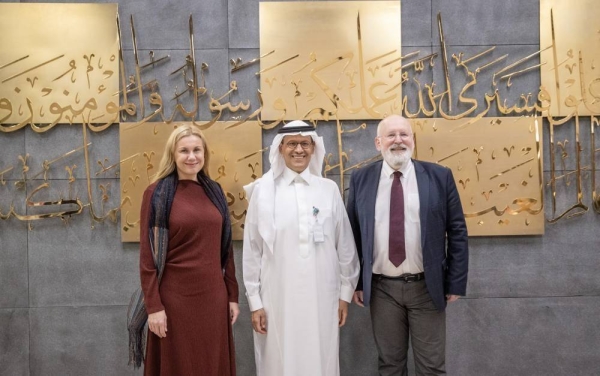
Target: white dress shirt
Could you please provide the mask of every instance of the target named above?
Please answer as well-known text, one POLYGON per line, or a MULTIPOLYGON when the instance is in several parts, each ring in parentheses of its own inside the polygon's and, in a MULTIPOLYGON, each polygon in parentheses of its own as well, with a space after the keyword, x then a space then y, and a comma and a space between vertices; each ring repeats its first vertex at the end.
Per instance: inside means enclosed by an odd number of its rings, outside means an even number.
POLYGON ((404 199, 405 237, 406 260, 396 268, 389 260, 389 241, 390 201, 394 170, 384 160, 381 172, 378 188, 375 209, 375 228, 373 273, 389 276, 397 276, 407 273, 413 274, 423 272, 423 259, 421 243, 420 208, 418 186, 413 162, 410 160, 400 171, 402 175, 400 179, 402 184, 404 199))

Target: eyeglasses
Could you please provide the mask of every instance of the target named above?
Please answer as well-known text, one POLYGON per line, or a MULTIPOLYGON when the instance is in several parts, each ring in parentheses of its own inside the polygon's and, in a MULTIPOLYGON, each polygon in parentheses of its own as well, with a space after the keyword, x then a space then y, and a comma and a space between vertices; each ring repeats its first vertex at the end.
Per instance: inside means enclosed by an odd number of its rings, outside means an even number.
POLYGON ((303 150, 305 150, 310 149, 313 145, 313 143, 307 142, 305 141, 301 142, 291 141, 285 144, 285 146, 289 149, 293 150, 297 148, 298 145, 300 145, 303 150))
POLYGON ((411 138, 412 136, 411 134, 405 133, 390 133, 390 134, 383 136, 379 136, 377 137, 385 139, 389 141, 393 141, 398 137, 399 137, 403 140, 407 140, 411 138))

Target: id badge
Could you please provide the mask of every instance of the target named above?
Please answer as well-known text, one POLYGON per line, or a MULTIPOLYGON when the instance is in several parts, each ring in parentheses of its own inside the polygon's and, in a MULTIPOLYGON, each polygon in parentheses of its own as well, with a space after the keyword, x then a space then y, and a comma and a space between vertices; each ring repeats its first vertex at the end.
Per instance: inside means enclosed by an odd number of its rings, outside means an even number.
POLYGON ((321 243, 325 241, 323 225, 316 222, 313 226, 313 232, 314 242, 317 243, 321 243))

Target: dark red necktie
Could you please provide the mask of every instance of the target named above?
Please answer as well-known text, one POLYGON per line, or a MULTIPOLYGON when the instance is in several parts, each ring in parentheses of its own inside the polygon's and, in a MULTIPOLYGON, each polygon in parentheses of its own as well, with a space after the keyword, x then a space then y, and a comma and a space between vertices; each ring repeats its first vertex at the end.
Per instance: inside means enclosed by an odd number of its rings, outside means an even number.
POLYGON ((404 210, 404 203, 403 188, 400 179, 402 173, 398 171, 395 171, 391 189, 390 210, 389 241, 389 259, 396 268, 406 259, 405 244, 404 210))

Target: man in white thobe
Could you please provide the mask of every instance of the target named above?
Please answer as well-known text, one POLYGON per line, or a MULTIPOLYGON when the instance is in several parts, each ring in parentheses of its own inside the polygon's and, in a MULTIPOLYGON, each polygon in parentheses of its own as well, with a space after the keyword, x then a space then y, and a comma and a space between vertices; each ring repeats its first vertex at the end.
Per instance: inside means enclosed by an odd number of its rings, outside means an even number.
POLYGON ((358 259, 350 225, 338 187, 333 181, 320 177, 325 150, 322 137, 318 137, 313 127, 301 121, 293 121, 283 127, 275 138, 270 149, 271 169, 260 179, 245 188, 250 203, 244 229, 243 264, 244 281, 253 323, 256 367, 258 376, 339 376, 339 327, 344 325, 359 273, 358 259))

